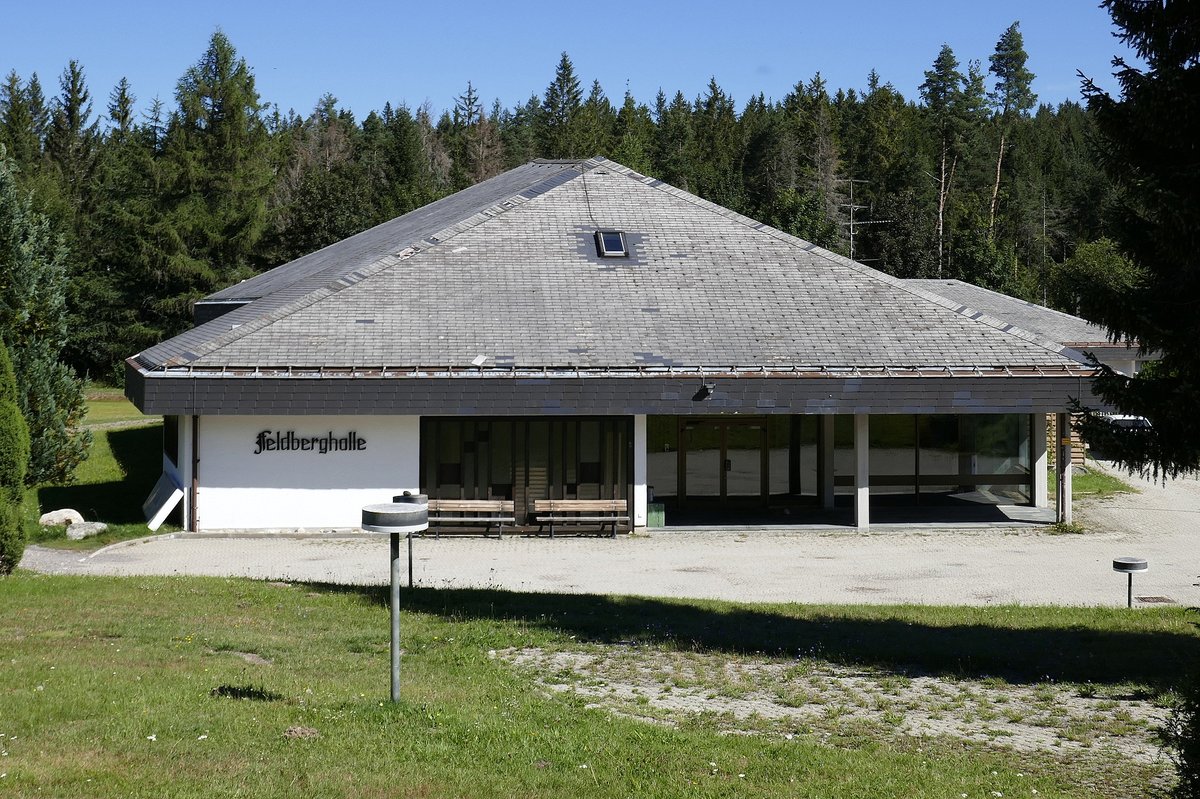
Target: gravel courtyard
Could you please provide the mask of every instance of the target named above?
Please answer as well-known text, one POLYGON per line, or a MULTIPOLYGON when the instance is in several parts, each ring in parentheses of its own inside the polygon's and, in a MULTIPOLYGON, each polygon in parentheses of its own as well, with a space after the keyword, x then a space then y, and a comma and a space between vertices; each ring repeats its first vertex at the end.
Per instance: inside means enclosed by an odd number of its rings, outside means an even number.
MULTIPOLYGON (((1200 481, 1190 477, 1163 485, 1126 476, 1141 492, 1077 504, 1076 516, 1089 530, 1083 534, 1057 534, 1035 526, 960 529, 880 528, 865 534, 848 529, 780 528, 680 532, 662 530, 614 539, 587 537, 554 539, 509 536, 501 540, 472 537, 419 538, 415 541, 414 579, 426 587, 493 587, 521 591, 630 594, 721 599, 754 602, 903 603, 988 605, 995 603, 1117 605, 1125 603, 1125 578, 1111 571, 1112 558, 1126 555, 1147 558, 1151 570, 1134 578, 1134 596, 1200 606, 1200 481)), ((384 583, 388 578, 388 540, 349 533, 318 535, 206 533, 156 537, 111 546, 89 555, 30 546, 21 565, 44 572, 113 575, 190 574, 359 584, 384 583)))

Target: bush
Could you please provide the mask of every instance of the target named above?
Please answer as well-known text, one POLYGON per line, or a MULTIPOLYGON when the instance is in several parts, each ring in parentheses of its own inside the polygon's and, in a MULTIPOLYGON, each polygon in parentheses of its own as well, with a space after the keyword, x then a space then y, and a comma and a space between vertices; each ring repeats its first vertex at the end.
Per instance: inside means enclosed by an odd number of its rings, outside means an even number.
POLYGON ((1165 731, 1166 743, 1172 750, 1172 758, 1176 765, 1178 781, 1171 794, 1174 799, 1200 799, 1200 664, 1193 663, 1186 683, 1179 693, 1178 701, 1173 710, 1165 731))
POLYGON ((10 574, 20 561, 25 544, 22 510, 26 469, 29 460, 30 444, 27 428, 17 401, 17 391, 11 363, 6 347, 0 341, 0 575, 10 574))

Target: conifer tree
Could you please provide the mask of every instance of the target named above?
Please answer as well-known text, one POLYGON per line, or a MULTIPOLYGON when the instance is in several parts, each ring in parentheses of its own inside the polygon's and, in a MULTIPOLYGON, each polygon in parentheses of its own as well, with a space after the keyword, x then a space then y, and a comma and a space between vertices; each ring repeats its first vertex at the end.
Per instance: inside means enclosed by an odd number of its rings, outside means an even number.
POLYGON ((569 158, 578 157, 582 154, 577 152, 576 119, 582 104, 582 92, 569 55, 563 51, 554 78, 545 91, 540 114, 540 143, 542 156, 552 158, 569 158))
POLYGON ((29 436, 18 402, 18 393, 8 349, 0 339, 0 576, 10 574, 20 562, 25 545, 23 520, 21 512, 29 454, 29 436))
POLYGON ((128 79, 123 76, 109 95, 109 102, 107 106, 108 119, 114 133, 119 136, 127 135, 132 129, 134 122, 134 107, 137 98, 132 92, 128 79))
POLYGON ((53 165, 58 181, 58 190, 71 232, 75 235, 75 245, 80 244, 79 233, 84 223, 83 217, 92 198, 92 180, 99 137, 99 122, 91 118, 92 104, 83 69, 77 61, 71 60, 60 77, 60 94, 53 102, 45 146, 46 155, 53 165))
POLYGON ((1148 417, 1153 429, 1132 432, 1115 429, 1094 413, 1085 416, 1084 433, 1104 443, 1119 463, 1148 474, 1174 476, 1200 469, 1200 415, 1196 409, 1200 390, 1200 188, 1200 162, 1196 157, 1196 142, 1200 140, 1200 10, 1193 4, 1104 0, 1121 32, 1120 37, 1147 65, 1141 69, 1116 58, 1114 64, 1121 89, 1120 97, 1111 96, 1087 79, 1083 88, 1096 123, 1098 153, 1102 167, 1117 187, 1110 227, 1114 239, 1138 270, 1133 278, 1113 285, 1103 281, 1088 284, 1079 300, 1086 315, 1107 327, 1111 336, 1138 343, 1143 351, 1162 355, 1158 363, 1131 378, 1105 369, 1094 385, 1099 394, 1124 414, 1148 417))
POLYGON ((176 91, 177 109, 170 115, 161 143, 164 186, 161 195, 166 224, 148 240, 154 251, 148 263, 159 299, 146 308, 165 337, 180 332, 190 325, 190 303, 203 295, 252 275, 254 251, 267 226, 267 196, 272 181, 270 141, 252 71, 221 31, 214 33, 204 54, 178 81, 176 91))
POLYGON ((28 484, 69 481, 76 466, 85 458, 91 435, 80 427, 85 411, 82 384, 59 359, 67 337, 65 312, 66 253, 60 239, 52 232, 48 218, 33 209, 28 197, 17 188, 13 163, 0 152, 0 337, 7 343, 18 379, 18 400, 30 434, 30 458, 26 478, 28 484))
MULTIPOLYGON (((32 105, 29 92, 16 71, 11 70, 0 87, 0 145, 4 146, 9 157, 24 169, 33 169, 41 157, 42 141, 38 127, 37 110, 32 105)), ((38 93, 40 100, 40 87, 38 93)))
POLYGON ((677 91, 668 105, 664 93, 660 90, 656 98, 655 117, 657 128, 654 158, 655 171, 660 178, 686 191, 694 191, 693 166, 692 160, 694 132, 692 107, 681 91, 677 91))
POLYGON ((646 174, 652 170, 651 155, 654 143, 654 125, 648 108, 643 104, 638 104, 627 88, 622 105, 617 114, 615 130, 615 144, 612 154, 612 158, 636 171, 646 174))
POLYGON ((925 71, 925 80, 920 87, 921 95, 927 109, 937 140, 935 181, 937 186, 937 212, 935 229, 938 247, 937 260, 939 277, 945 260, 946 218, 949 198, 960 155, 961 125, 960 111, 964 77, 958 69, 959 63, 950 46, 944 43, 931 70, 925 71))
POLYGON ((1027 114, 1036 105, 1037 97, 1031 87, 1034 76, 1026 67, 1027 58, 1018 22, 1014 22, 1001 36, 990 59, 989 71, 997 78, 994 88, 987 96, 994 110, 999 131, 999 142, 995 170, 995 177, 989 209, 988 238, 994 238, 995 224, 1004 156, 1012 131, 1014 120, 1027 114))

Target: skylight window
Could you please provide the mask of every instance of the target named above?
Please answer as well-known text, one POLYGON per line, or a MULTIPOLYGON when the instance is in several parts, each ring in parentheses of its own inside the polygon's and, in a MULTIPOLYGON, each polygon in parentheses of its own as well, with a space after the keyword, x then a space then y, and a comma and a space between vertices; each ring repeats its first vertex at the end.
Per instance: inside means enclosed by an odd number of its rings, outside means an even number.
POLYGON ((628 257, 629 253, 627 247, 624 232, 615 230, 598 230, 595 235, 598 254, 602 257, 628 257))

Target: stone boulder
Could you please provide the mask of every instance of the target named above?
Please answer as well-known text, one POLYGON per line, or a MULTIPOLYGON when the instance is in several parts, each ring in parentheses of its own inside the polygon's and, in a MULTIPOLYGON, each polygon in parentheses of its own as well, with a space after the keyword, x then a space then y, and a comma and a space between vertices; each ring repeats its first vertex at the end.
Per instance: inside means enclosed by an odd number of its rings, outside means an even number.
POLYGON ((101 534, 108 529, 107 523, 99 522, 77 522, 69 525, 66 530, 67 538, 71 540, 81 540, 85 538, 101 534))
POLYGON ((44 513, 39 519, 40 526, 51 526, 74 525, 84 522, 82 515, 74 509, 62 509, 44 513))

